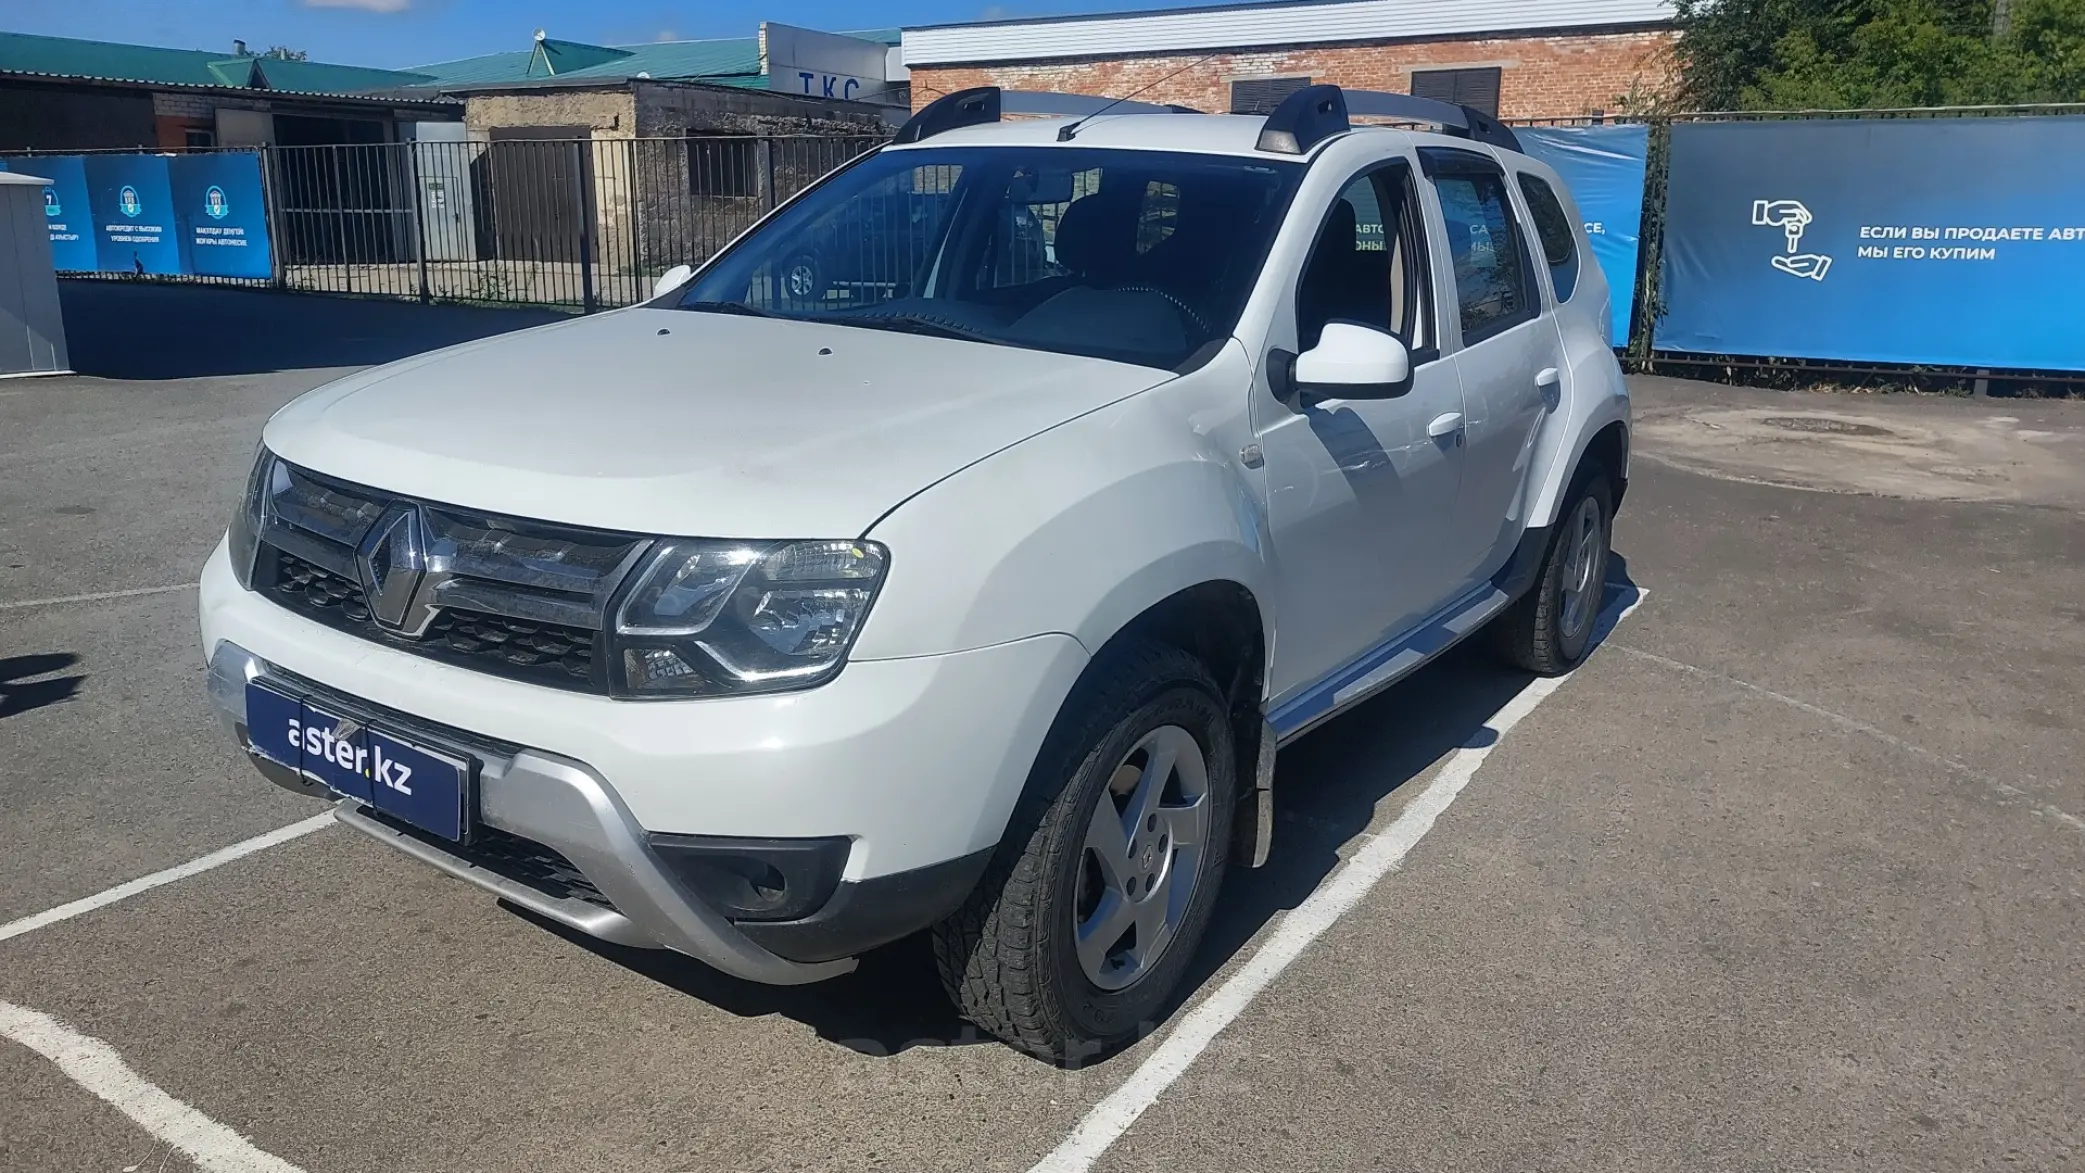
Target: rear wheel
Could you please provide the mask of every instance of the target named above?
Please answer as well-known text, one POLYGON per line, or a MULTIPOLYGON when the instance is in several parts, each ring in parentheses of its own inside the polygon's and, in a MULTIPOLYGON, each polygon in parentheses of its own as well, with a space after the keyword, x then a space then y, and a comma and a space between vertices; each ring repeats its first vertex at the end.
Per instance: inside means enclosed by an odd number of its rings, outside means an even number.
POLYGON ((1205 930, 1226 863, 1237 781, 1228 712, 1216 684, 1196 659, 1169 646, 1142 643, 1116 652, 1079 688, 1038 760, 1035 777, 986 876, 965 906, 935 929, 935 952, 948 993, 966 1018, 1015 1046, 1059 1061, 1089 1055, 1155 1021, 1174 992, 1205 930))
POLYGON ((1560 674, 1578 665, 1589 650, 1601 607, 1611 543, 1612 489, 1604 470, 1590 465, 1580 474, 1554 528, 1536 584, 1495 623, 1492 633, 1493 646, 1503 658, 1516 666, 1545 675, 1560 674))

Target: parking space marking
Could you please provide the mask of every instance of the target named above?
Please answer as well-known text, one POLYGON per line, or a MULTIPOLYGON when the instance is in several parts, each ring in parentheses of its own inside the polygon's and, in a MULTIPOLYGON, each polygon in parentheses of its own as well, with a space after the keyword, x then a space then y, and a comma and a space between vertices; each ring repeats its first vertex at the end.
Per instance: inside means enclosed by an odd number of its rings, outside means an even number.
MULTIPOLYGON (((1270 937, 1242 967, 1196 1007, 1120 1086, 1098 1103, 1060 1145, 1031 1168, 1030 1173, 1084 1173, 1193 1065, 1214 1039, 1324 932, 1354 908, 1382 879, 1395 870, 1463 790, 1508 732, 1569 679, 1570 675, 1534 679, 1497 710, 1386 829, 1368 841, 1353 858, 1282 919, 1270 937)), ((1623 587, 1624 592, 1601 618, 1595 638, 1601 643, 1648 595, 1641 588, 1623 587)))
POLYGON ((185 591, 194 591, 198 586, 192 582, 169 585, 6 602, 0 602, 0 611, 131 598, 185 591))
POLYGON ((199 874, 274 846, 308 835, 335 823, 331 810, 310 818, 226 847, 185 863, 126 882, 101 892, 0 926, 0 942, 81 915, 164 885, 199 874))
POLYGON ((139 1075, 105 1042, 77 1032, 56 1018, 0 1000, 0 1034, 48 1059, 73 1081, 123 1113, 159 1141, 181 1153, 207 1173, 304 1173, 299 1167, 253 1146, 242 1136, 172 1096, 139 1075))
POLYGON ((2036 811, 2079 832, 2085 832, 2085 821, 2014 786, 1986 775, 1966 764, 1903 739, 1879 728, 1788 695, 1727 675, 1633 647, 1615 645, 1615 651, 1673 670, 1724 684, 1779 703, 1818 718, 1847 731, 1865 735, 1899 750, 1935 763, 1958 775, 2007 797, 2022 799, 2033 804, 2036 811))

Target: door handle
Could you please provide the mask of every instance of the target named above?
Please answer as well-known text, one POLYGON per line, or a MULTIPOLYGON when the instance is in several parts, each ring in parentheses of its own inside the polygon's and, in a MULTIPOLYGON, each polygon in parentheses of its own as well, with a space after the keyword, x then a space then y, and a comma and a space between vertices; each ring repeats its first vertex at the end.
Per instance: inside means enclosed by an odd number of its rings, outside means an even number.
POLYGON ((1556 387, 1560 381, 1560 371, 1554 367, 1547 367, 1538 372, 1535 381, 1537 387, 1545 390, 1556 387))
POLYGON ((1450 412, 1438 416, 1430 422, 1427 429, 1430 437, 1437 439, 1462 432, 1464 424, 1464 414, 1457 412, 1450 412))

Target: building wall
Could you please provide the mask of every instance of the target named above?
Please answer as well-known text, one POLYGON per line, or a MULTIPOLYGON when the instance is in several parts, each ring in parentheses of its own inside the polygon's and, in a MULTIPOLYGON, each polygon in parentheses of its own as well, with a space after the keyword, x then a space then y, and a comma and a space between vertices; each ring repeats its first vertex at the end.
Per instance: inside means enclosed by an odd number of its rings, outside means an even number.
POLYGON ((664 81, 635 80, 589 89, 546 87, 472 93, 466 98, 466 130, 472 142, 489 144, 494 129, 502 127, 570 127, 586 129, 594 232, 591 247, 604 282, 639 275, 647 282, 674 264, 699 262, 760 216, 781 195, 799 188, 848 156, 847 143, 883 140, 893 131, 889 115, 880 108, 758 91, 664 81), (743 182, 718 191, 716 180, 726 171, 743 182), (740 144, 690 143, 690 139, 745 140, 740 144))
POLYGON ((1182 104, 1213 112, 1229 110, 1229 82, 1259 77, 1302 76, 1351 88, 1409 92, 1411 73, 1423 69, 1500 66, 1500 116, 1507 119, 1557 117, 1612 111, 1633 85, 1661 90, 1669 81, 1674 33, 1661 29, 1610 33, 1570 33, 1500 37, 1411 40, 1219 53, 1197 65, 1206 54, 1196 52, 1028 63, 913 66, 911 73, 915 108, 947 93, 978 86, 1122 96, 1151 87, 1138 95, 1140 100, 1182 104))
POLYGON ((695 134, 846 135, 887 133, 892 129, 881 109, 854 103, 822 101, 766 91, 639 81, 636 86, 638 134, 649 137, 695 134))
POLYGON ((0 81, 0 150, 152 149, 158 141, 151 96, 143 91, 0 81))
POLYGON ((776 201, 805 186, 867 144, 885 139, 895 130, 885 110, 860 104, 824 101, 766 91, 642 82, 636 84, 639 141, 631 180, 640 209, 642 264, 654 273, 679 263, 700 263, 765 213, 776 201), (741 145, 729 140, 767 136, 741 145), (719 184, 727 175, 747 182, 719 184))
POLYGON ((619 135, 626 136, 637 133, 633 94, 624 87, 610 89, 548 89, 471 94, 465 102, 465 123, 472 138, 484 138, 493 127, 584 126, 596 137, 619 135))

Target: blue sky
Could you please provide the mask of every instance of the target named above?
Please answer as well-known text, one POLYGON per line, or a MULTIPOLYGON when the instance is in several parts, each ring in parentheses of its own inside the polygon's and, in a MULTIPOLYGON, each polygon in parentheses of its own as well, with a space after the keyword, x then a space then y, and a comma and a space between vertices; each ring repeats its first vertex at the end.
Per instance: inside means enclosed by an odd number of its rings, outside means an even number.
POLYGON ((600 43, 752 35, 762 19, 828 29, 880 27, 1078 12, 1175 7, 1195 0, 896 0, 865 3, 855 0, 589 0, 585 2, 538 0, 59 0, 0 4, 0 30, 228 51, 235 37, 258 49, 279 43, 306 50, 314 60, 396 67, 527 47, 532 30, 541 27, 557 38, 600 43))

